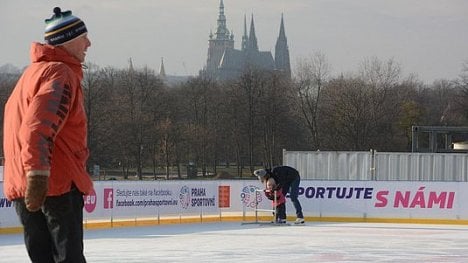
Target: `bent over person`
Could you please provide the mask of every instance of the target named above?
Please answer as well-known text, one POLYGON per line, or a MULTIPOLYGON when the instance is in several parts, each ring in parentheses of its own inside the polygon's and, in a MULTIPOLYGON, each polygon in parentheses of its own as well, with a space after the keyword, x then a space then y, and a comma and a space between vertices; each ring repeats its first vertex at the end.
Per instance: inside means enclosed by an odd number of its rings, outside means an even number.
POLYGON ((277 185, 277 188, 281 188, 285 197, 289 191, 289 196, 291 200, 296 211, 296 219, 295 224, 304 224, 304 218, 301 205, 298 199, 300 180, 300 176, 298 171, 292 167, 288 166, 278 166, 271 169, 259 169, 254 171, 254 175, 258 177, 262 183, 266 183, 270 178, 274 179, 277 185))
POLYGON ((86 162, 88 157, 87 138, 87 122, 81 85, 83 74, 82 67, 87 49, 91 45, 84 22, 69 11, 62 12, 57 6, 51 18, 46 20, 45 43, 32 43, 30 52, 31 63, 25 70, 5 105, 4 120, 4 152, 5 156, 4 175, 4 191, 7 198, 14 201, 15 209, 24 228, 24 241, 29 256, 32 262, 86 262, 83 252, 83 194, 88 194, 94 186, 86 170, 86 162))

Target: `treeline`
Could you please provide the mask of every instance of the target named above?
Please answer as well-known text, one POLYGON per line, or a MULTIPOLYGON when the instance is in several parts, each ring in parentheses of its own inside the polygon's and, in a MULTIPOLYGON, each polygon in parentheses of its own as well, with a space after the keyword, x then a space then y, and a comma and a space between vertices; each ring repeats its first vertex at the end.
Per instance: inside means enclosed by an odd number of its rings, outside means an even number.
MULTIPOLYGON (((374 58, 363 61, 358 73, 330 77, 330 68, 324 55, 317 53, 298 62, 293 79, 289 79, 280 72, 264 72, 253 69, 246 70, 237 80, 218 82, 204 75, 193 77, 180 84, 170 85, 150 68, 133 69, 102 68, 92 64, 87 64, 83 84, 89 131, 88 141, 91 152, 89 166, 97 164, 106 169, 119 169, 127 176, 133 170, 141 180, 144 172, 156 175, 162 168, 167 177, 172 174, 182 175, 186 164, 194 163, 202 174, 215 173, 220 165, 233 167, 238 176, 242 176, 242 169, 252 170, 261 165, 268 167, 282 163, 282 150, 316 150, 365 151, 372 149, 380 151, 409 151, 411 147, 411 125, 456 126, 468 126, 468 69, 465 65, 458 80, 440 80, 428 85, 424 84, 415 77, 403 77, 399 65, 392 60, 382 61, 374 58)), ((1 111, 19 76, 12 74, 0 74, 0 99, 1 111)))

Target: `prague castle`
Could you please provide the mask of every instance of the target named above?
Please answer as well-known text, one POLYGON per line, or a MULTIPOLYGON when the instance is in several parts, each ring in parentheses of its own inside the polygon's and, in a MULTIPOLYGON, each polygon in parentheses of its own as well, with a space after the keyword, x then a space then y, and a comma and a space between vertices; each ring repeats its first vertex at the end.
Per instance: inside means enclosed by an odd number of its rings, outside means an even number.
POLYGON ((244 30, 240 50, 234 48, 234 34, 227 29, 226 18, 224 12, 224 5, 223 0, 220 0, 219 11, 217 22, 217 29, 215 34, 210 32, 207 62, 204 73, 218 80, 225 80, 237 78, 244 72, 250 69, 268 71, 278 71, 290 78, 291 72, 288 45, 284 26, 283 15, 281 18, 279 33, 275 47, 275 51, 274 58, 270 51, 260 51, 257 44, 253 15, 251 18, 249 32, 247 32, 247 20, 244 15, 244 30))

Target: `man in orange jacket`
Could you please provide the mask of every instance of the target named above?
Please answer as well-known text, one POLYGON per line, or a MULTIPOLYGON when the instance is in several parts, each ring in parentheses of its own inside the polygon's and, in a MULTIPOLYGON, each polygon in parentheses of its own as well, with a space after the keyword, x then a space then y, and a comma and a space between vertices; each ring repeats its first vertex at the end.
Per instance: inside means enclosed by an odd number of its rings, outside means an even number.
POLYGON ((24 228, 25 243, 31 262, 86 262, 83 252, 83 196, 92 190, 93 184, 85 169, 88 156, 87 139, 87 122, 81 85, 81 81, 83 77, 82 64, 85 58, 87 49, 91 44, 87 36, 87 29, 83 21, 68 11, 63 12, 56 6, 53 16, 46 20, 45 43, 31 43, 31 63, 19 80, 5 106, 4 121, 4 152, 5 156, 4 179, 4 192, 7 198, 14 201, 16 211, 24 228))

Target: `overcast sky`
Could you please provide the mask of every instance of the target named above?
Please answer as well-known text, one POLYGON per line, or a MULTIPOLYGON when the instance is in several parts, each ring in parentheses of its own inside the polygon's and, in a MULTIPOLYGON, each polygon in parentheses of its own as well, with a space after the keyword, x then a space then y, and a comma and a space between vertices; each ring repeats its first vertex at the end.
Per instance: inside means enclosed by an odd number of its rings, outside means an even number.
MULTIPOLYGON (((404 76, 415 74, 420 79, 429 83, 437 79, 456 79, 461 72, 463 62, 468 60, 468 0, 224 0, 227 27, 235 33, 235 48, 240 48, 244 14, 254 16, 257 37, 260 50, 273 52, 279 29, 280 19, 283 12, 293 72, 299 58, 309 56, 318 51, 324 53, 332 67, 332 74, 356 72, 364 59, 374 57, 384 61, 392 58, 402 66, 404 76)), ((0 49, 0 65, 10 63, 21 68, 29 63, 29 46, 32 41, 43 42, 44 19, 50 17, 54 6, 59 6, 64 10, 72 10, 73 14, 84 20, 87 26, 92 45, 88 51, 87 60, 100 66, 126 67, 130 57, 136 67, 147 66, 159 71, 160 60, 163 56, 166 73, 173 75, 195 75, 206 63, 209 33, 216 30, 216 21, 218 16, 219 0, 71 0, 64 1, 37 0, 0 0, 0 36, 2 45, 0 49)))

